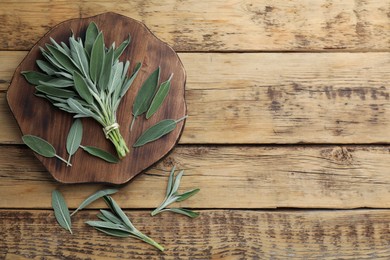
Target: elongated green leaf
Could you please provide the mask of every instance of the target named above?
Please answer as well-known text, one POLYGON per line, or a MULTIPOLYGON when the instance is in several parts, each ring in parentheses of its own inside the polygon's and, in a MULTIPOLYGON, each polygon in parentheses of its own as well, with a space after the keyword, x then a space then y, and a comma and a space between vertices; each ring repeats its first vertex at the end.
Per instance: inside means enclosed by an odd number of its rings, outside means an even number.
POLYGON ((50 39, 50 40, 55 48, 67 56, 70 55, 70 52, 68 48, 65 49, 61 46, 63 45, 58 44, 51 36, 50 39))
POLYGON ((131 124, 131 130, 133 125, 136 118, 147 111, 154 96, 158 85, 160 71, 160 67, 158 67, 147 79, 143 84, 139 90, 133 104, 133 120, 131 124))
POLYGON ((201 190, 199 188, 195 188, 197 189, 193 189, 185 192, 182 194, 176 196, 180 197, 175 201, 179 202, 183 201, 193 196, 201 190))
POLYGON ((146 118, 149 119, 160 107, 163 103, 170 89, 172 74, 169 79, 161 84, 157 92, 152 101, 148 110, 146 114, 146 118))
POLYGON ((71 215, 72 216, 77 212, 80 210, 81 210, 90 204, 98 199, 103 197, 104 196, 113 194, 117 192, 119 190, 115 189, 104 189, 106 190, 101 190, 93 194, 83 201, 80 205, 71 215))
POLYGON ((168 181, 166 192, 166 198, 168 198, 171 193, 173 185, 174 179, 174 174, 176 167, 177 166, 173 166, 169 176, 168 181))
POLYGON ((104 55, 104 60, 102 69, 99 80, 98 84, 100 87, 100 89, 108 89, 108 84, 111 77, 112 68, 113 62, 113 58, 114 52, 112 48, 110 48, 108 52, 104 55))
POLYGON ((69 163, 72 155, 76 152, 79 147, 81 143, 83 130, 82 124, 80 119, 76 119, 72 125, 69 132, 67 137, 66 148, 69 155, 68 160, 68 165, 69 163))
POLYGON ((100 210, 101 214, 110 222, 117 224, 123 224, 123 222, 116 216, 111 212, 106 210, 100 210))
POLYGON ((88 221, 85 223, 93 227, 102 228, 113 230, 117 230, 129 233, 131 232, 124 226, 120 224, 115 224, 110 222, 102 221, 88 221))
POLYGON ((72 91, 48 86, 39 85, 35 87, 37 91, 52 96, 62 98, 70 98, 76 96, 76 93, 72 91))
POLYGON ((42 85, 50 87, 59 88, 64 88, 73 86, 74 84, 72 80, 61 78, 56 78, 49 81, 39 81, 39 85, 42 85))
POLYGON ((100 214, 95 215, 101 220, 107 222, 112 222, 103 215, 99 213, 100 214))
POLYGON ((90 154, 111 163, 116 163, 120 160, 117 157, 99 148, 90 146, 81 146, 81 148, 90 154))
POLYGON ((31 135, 24 135, 22 138, 23 142, 31 149, 35 152, 45 157, 49 157, 50 158, 55 156, 56 154, 55 148, 49 143, 45 140, 39 137, 31 135))
POLYGON ((133 147, 139 147, 144 145, 150 142, 152 142, 173 131, 175 128, 177 124, 175 120, 170 119, 166 119, 159 122, 146 130, 137 140, 134 144, 133 147))
POLYGON ((93 82, 96 84, 100 76, 103 65, 104 55, 104 43, 103 34, 101 31, 96 38, 91 51, 90 66, 90 76, 93 82))
POLYGON ((93 101, 93 97, 89 89, 85 80, 79 73, 75 71, 73 75, 75 88, 80 97, 84 99, 87 103, 91 104, 93 101))
POLYGON ((111 76, 109 80, 107 88, 108 92, 108 95, 111 95, 116 89, 120 89, 121 87, 122 80, 121 78, 124 67, 122 62, 119 62, 113 66, 112 69, 111 76))
POLYGON ((131 233, 130 235, 128 232, 120 230, 109 229, 107 228, 94 227, 95 229, 104 233, 111 236, 124 238, 127 237, 131 237, 131 233))
POLYGON ((50 76, 39 72, 33 71, 23 71, 22 74, 29 83, 35 85, 39 85, 40 83, 38 82, 42 81, 46 81, 44 82, 54 79, 54 78, 50 76))
POLYGON ((79 68, 75 66, 75 65, 70 58, 65 54, 51 45, 47 45, 47 47, 50 52, 58 63, 62 65, 68 72, 73 73, 73 71, 79 71, 79 68))
POLYGON ((83 46, 81 40, 78 42, 75 40, 73 36, 69 38, 71 54, 72 59, 78 66, 83 74, 83 75, 88 76, 89 74, 89 65, 85 51, 83 46))
POLYGON ((85 49, 89 56, 90 55, 91 55, 92 48, 95 41, 99 33, 99 31, 97 25, 93 22, 91 22, 88 27, 86 31, 85 44, 85 49))
POLYGON ((122 54, 123 52, 129 44, 131 40, 131 36, 129 35, 128 39, 127 39, 121 43, 121 44, 116 50, 115 48, 114 55, 114 61, 118 59, 119 59, 119 58, 122 54))
POLYGON ((66 68, 61 65, 49 52, 40 47, 40 51, 41 49, 42 54, 50 64, 51 64, 59 70, 66 70, 66 68))
POLYGON ((81 114, 85 116, 86 117, 93 117, 93 113, 88 109, 83 106, 80 102, 72 98, 68 98, 67 101, 67 103, 72 110, 72 113, 79 114, 81 114))
POLYGON ((166 211, 170 211, 181 214, 185 215, 192 218, 195 218, 199 216, 199 213, 191 211, 191 210, 180 208, 168 208, 170 209, 166 209, 166 211))
POLYGON ((37 60, 36 62, 39 68, 48 75, 54 75, 56 71, 56 69, 49 63, 45 61, 41 60, 37 60))
MULTIPOLYGON (((142 64, 140 62, 138 63, 137 63, 135 67, 131 76, 126 80, 124 82, 121 89, 119 91, 119 100, 124 96, 132 84, 141 68, 142 64)), ((128 71, 124 72, 125 73, 128 71)), ((117 108, 117 105, 116 106, 117 108)))
POLYGON ((68 208, 64 199, 62 195, 58 190, 54 190, 52 193, 52 207, 53 207, 56 219, 60 226, 67 230, 72 234, 71 225, 71 221, 68 208))
POLYGON ((105 200, 107 204, 111 209, 121 220, 131 231, 137 230, 131 222, 127 216, 115 201, 112 197, 109 196, 105 196, 104 199, 105 200))
POLYGON ((181 170, 177 175, 175 179, 174 184, 171 190, 170 196, 175 195, 177 192, 180 185, 181 180, 183 175, 184 175, 184 170, 181 170))

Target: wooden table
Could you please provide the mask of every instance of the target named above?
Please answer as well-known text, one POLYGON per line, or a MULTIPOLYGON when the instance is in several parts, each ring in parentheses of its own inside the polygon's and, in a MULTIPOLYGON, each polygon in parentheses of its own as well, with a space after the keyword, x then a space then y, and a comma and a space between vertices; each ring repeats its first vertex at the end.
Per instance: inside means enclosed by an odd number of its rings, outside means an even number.
POLYGON ((165 0, 156 1, 52 0, 2 0, 0 7, 0 259, 7 259, 320 259, 390 259, 390 253, 390 16, 390 0, 351 1, 304 0, 248 1, 218 0, 209 1, 189 0, 185 1, 165 0), (113 11, 142 21, 160 38, 170 44, 180 55, 188 74, 186 90, 189 117, 180 143, 168 157, 121 188, 114 197, 139 229, 165 246, 167 251, 161 252, 146 244, 133 239, 120 239, 106 236, 87 226, 84 222, 95 218, 99 208, 105 207, 103 202, 97 202, 75 216, 72 236, 57 225, 50 203, 51 192, 56 188, 63 192, 70 208, 74 208, 90 194, 106 186, 100 184, 80 185, 65 185, 55 182, 29 150, 21 142, 21 135, 5 101, 5 94, 14 70, 35 42, 54 25, 68 19, 95 15, 107 11, 113 11), (164 195, 167 175, 164 171, 173 165, 186 170, 180 189, 199 187, 202 192, 180 205, 198 210, 202 214, 196 220, 168 213, 150 217, 150 211, 159 204, 164 195))

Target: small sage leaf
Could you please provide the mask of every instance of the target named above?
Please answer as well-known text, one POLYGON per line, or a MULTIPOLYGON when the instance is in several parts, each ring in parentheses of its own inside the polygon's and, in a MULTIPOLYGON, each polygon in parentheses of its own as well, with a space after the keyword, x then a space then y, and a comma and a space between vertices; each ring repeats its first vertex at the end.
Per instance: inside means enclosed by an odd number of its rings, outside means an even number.
POLYGON ((146 118, 149 119, 160 107, 163 103, 170 89, 171 84, 171 79, 173 75, 172 73, 170 77, 167 81, 166 81, 161 84, 157 92, 152 101, 148 110, 146 114, 146 118))
POLYGON ((132 236, 128 232, 120 230, 110 229, 106 228, 94 227, 95 229, 104 233, 108 235, 110 235, 115 237, 119 237, 123 238, 132 236))
POLYGON ((93 227, 103 228, 108 229, 124 231, 124 232, 131 233, 123 225, 119 224, 115 224, 110 222, 102 221, 88 221, 85 223, 93 227))
POLYGON ((49 157, 50 158, 55 156, 56 154, 55 148, 49 143, 45 140, 39 137, 31 135, 24 135, 22 138, 23 142, 31 149, 35 152, 45 157, 49 157))
POLYGON ((90 92, 86 82, 84 79, 79 73, 75 71, 73 75, 75 88, 80 97, 82 97, 87 103, 92 104, 93 102, 93 98, 91 93, 90 92))
POLYGON ((114 61, 118 60, 120 56, 121 56, 123 52, 129 44, 131 40, 131 36, 129 35, 128 39, 127 39, 121 43, 121 44, 114 52, 114 61))
POLYGON ((138 92, 133 104, 133 119, 131 125, 131 129, 137 117, 147 111, 149 107, 157 88, 159 79, 160 71, 160 67, 158 67, 146 80, 141 87, 138 92))
POLYGON ((115 189, 104 189, 106 190, 101 190, 93 194, 83 201, 80 205, 71 215, 72 216, 77 212, 80 210, 81 210, 90 204, 98 199, 103 197, 104 196, 113 194, 117 192, 119 190, 115 189))
POLYGON ((152 142, 171 132, 175 129, 178 122, 185 119, 186 117, 183 118, 178 120, 168 119, 163 120, 154 125, 146 130, 137 140, 134 144, 133 147, 139 147, 144 145, 150 142, 152 142))
POLYGON ((110 222, 117 224, 119 224, 123 223, 119 218, 109 211, 105 210, 100 210, 100 211, 102 215, 103 216, 110 222))
POLYGON ((195 188, 197 189, 193 189, 185 192, 183 194, 177 195, 178 197, 179 198, 175 201, 179 202, 183 201, 193 196, 201 190, 199 188, 195 188))
POLYGON ((68 90, 52 87, 41 85, 39 85, 35 87, 37 91, 48 95, 51 96, 62 98, 70 98, 75 96, 76 94, 75 92, 68 90))
POLYGON ((94 156, 102 159, 108 162, 112 163, 116 163, 120 160, 117 157, 99 148, 91 146, 80 146, 83 150, 94 156))
POLYGON ((83 130, 82 123, 80 119, 76 119, 72 125, 69 132, 67 137, 66 148, 69 155, 68 161, 68 165, 69 163, 72 155, 76 152, 79 147, 81 143, 83 130))
POLYGON ((137 230, 135 228, 127 216, 115 201, 112 197, 108 196, 104 196, 104 199, 107 204, 111 209, 112 211, 116 213, 116 214, 128 228, 133 231, 133 230, 137 230))
POLYGON ((88 27, 86 31, 85 44, 85 49, 88 55, 91 55, 92 48, 95 41, 99 33, 97 25, 93 22, 91 22, 88 27))
POLYGON ((186 216, 193 218, 195 218, 199 216, 199 213, 191 211, 191 210, 180 208, 170 208, 165 211, 169 211, 185 215, 186 216))
POLYGON ((72 234, 71 225, 71 221, 68 208, 64 199, 62 195, 58 190, 54 190, 52 193, 52 207, 53 207, 56 219, 60 226, 67 230, 72 234))
POLYGON ((55 79, 54 78, 45 74, 39 72, 33 71, 26 71, 22 72, 22 74, 29 83, 33 85, 37 85, 41 84, 38 82, 43 81, 49 81, 53 79, 55 79))

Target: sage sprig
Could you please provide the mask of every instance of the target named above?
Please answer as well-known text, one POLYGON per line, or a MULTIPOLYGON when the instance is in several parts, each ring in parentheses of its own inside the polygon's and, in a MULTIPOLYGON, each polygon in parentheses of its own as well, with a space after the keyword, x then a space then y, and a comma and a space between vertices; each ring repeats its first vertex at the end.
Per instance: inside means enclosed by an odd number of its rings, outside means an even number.
POLYGON ((22 138, 23 142, 31 149, 42 156, 49 158, 51 158, 55 157, 67 164, 71 165, 68 161, 56 154, 56 150, 55 149, 50 143, 43 139, 39 137, 32 135, 23 135, 22 138))
POLYGON ((187 209, 179 208, 165 208, 175 202, 180 202, 185 200, 193 196, 201 190, 198 188, 189 190, 181 194, 178 193, 178 189, 180 185, 181 179, 184 173, 184 170, 180 171, 175 178, 175 167, 173 167, 169 175, 167 187, 166 191, 166 195, 163 201, 156 209, 152 211, 151 215, 154 216, 160 213, 165 211, 169 211, 185 215, 192 218, 199 216, 199 213, 187 209))
POLYGON ((67 163, 67 166, 69 166, 71 158, 72 155, 76 152, 79 147, 81 143, 83 130, 82 124, 80 119, 76 119, 72 125, 69 132, 67 137, 66 148, 69 155, 67 163))
POLYGON ((116 189, 104 189, 106 190, 101 190, 93 194, 83 201, 78 208, 71 213, 70 216, 72 216, 80 210, 81 210, 93 202, 102 197, 107 195, 111 195, 119 191, 116 189))
POLYGON ((117 157, 113 155, 108 152, 96 147, 90 146, 86 146, 80 145, 81 148, 89 154, 102 159, 108 162, 113 163, 118 163, 118 161, 119 161, 117 157))
POLYGON ((170 89, 171 84, 171 80, 173 76, 173 74, 172 73, 168 80, 162 83, 159 88, 152 101, 148 110, 147 111, 146 115, 146 119, 149 119, 160 107, 164 101, 170 89))
POLYGON ((137 64, 131 76, 127 75, 130 65, 130 61, 120 62, 119 58, 130 42, 130 37, 116 48, 114 44, 108 48, 105 44, 103 34, 92 21, 87 28, 85 41, 72 35, 69 39, 69 46, 63 42, 59 44, 53 38, 41 51, 45 60, 38 60, 37 64, 42 72, 32 71, 26 71, 22 72, 28 82, 36 86, 36 95, 47 99, 56 107, 64 111, 74 114, 74 118, 91 117, 101 124, 106 137, 114 144, 119 158, 123 158, 128 153, 129 149, 120 133, 116 117, 116 113, 121 100, 131 85, 140 70, 141 64, 137 64))
POLYGON ((158 67, 145 81, 139 90, 133 104, 133 119, 131 123, 130 130, 132 130, 136 118, 146 112, 149 108, 156 91, 158 85, 160 74, 160 67, 158 67))
POLYGON ((67 230, 72 234, 73 234, 71 228, 71 221, 69 211, 66 203, 64 198, 61 193, 57 190, 52 191, 52 205, 55 215, 56 219, 60 226, 67 230))
POLYGON ((179 122, 182 121, 188 117, 186 116, 177 120, 169 119, 167 119, 160 121, 146 130, 141 135, 134 144, 133 147, 139 147, 144 145, 150 142, 152 142, 168 134, 174 130, 179 122))
POLYGON ((157 248, 162 251, 164 250, 164 247, 159 244, 149 237, 137 230, 130 220, 119 206, 112 197, 108 196, 104 196, 103 198, 111 210, 111 212, 105 210, 101 210, 101 214, 98 214, 98 218, 102 221, 87 221, 86 223, 91 226, 100 231, 106 234, 118 237, 131 237, 139 239, 157 248))

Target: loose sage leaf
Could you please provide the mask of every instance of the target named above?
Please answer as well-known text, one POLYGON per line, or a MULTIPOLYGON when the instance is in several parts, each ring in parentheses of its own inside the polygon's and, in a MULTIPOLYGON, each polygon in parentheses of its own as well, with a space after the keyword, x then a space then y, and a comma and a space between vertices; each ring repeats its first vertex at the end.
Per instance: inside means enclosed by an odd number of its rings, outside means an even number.
POLYGON ((53 79, 55 79, 54 78, 50 76, 39 72, 33 71, 23 71, 22 74, 29 83, 35 85, 39 85, 40 83, 38 82, 43 81, 45 81, 43 82, 49 81, 53 79))
POLYGON ((166 192, 166 198, 168 198, 168 197, 171 193, 174 181, 174 174, 176 167, 177 166, 173 166, 169 176, 168 181, 166 192))
POLYGON ((62 98, 70 98, 75 96, 76 94, 74 91, 68 90, 52 87, 41 85, 39 85, 35 87, 37 91, 48 95, 51 96, 62 98))
POLYGON ((95 229, 104 233, 108 235, 109 235, 117 237, 126 238, 124 237, 129 237, 132 235, 128 233, 128 232, 120 230, 110 229, 106 228, 94 227, 95 229))
POLYGON ((104 199, 107 204, 111 209, 131 231, 136 230, 136 229, 127 216, 115 201, 112 197, 108 196, 104 196, 104 199))
POLYGON ((71 221, 68 208, 64 199, 62 195, 58 190, 54 190, 52 193, 52 207, 53 207, 56 219, 60 226, 67 230, 72 234, 71 225, 71 221))
POLYGON ((85 49, 88 55, 91 55, 92 48, 95 41, 99 33, 99 31, 97 25, 93 22, 91 22, 88 27, 86 31, 85 44, 85 49))
POLYGON ((80 119, 76 119, 72 125, 69 132, 67 137, 66 148, 69 155, 68 161, 68 165, 69 163, 72 155, 76 152, 79 147, 81 143, 83 130, 82 123, 80 119))
POLYGON ((103 197, 104 196, 113 194, 117 192, 119 190, 115 189, 104 189, 106 190, 101 190, 93 194, 83 201, 80 205, 71 215, 72 216, 77 212, 80 210, 81 210, 90 204, 98 199, 103 197))
POLYGON ((157 88, 159 79, 160 71, 160 67, 158 67, 147 79, 143 84, 139 90, 133 104, 133 119, 131 125, 131 129, 137 117, 146 112, 148 109, 155 93, 157 88))
POLYGON ((123 222, 116 216, 111 212, 106 210, 100 210, 100 211, 102 215, 103 216, 110 222, 114 223, 115 224, 123 224, 123 222))
POLYGON ((201 190, 199 188, 195 188, 197 189, 193 189, 185 192, 183 194, 177 195, 178 197, 179 198, 175 201, 179 202, 183 201, 193 196, 201 190))
POLYGON ((115 224, 110 222, 102 221, 88 221, 85 223, 93 227, 97 228, 101 228, 111 230, 126 232, 129 236, 130 235, 130 231, 124 226, 120 224, 115 224))
POLYGON ((93 102, 93 97, 88 87, 86 82, 82 76, 77 72, 75 71, 73 75, 75 88, 77 92, 87 103, 92 104, 93 102))
POLYGON ((146 114, 146 118, 149 119, 160 107, 164 101, 170 89, 172 74, 169 79, 161 84, 157 92, 152 101, 148 110, 146 114))
POLYGON ((45 61, 41 60, 37 60, 36 62, 38 66, 42 71, 51 76, 51 75, 55 75, 56 69, 49 63, 45 61))
POLYGON ((49 157, 50 158, 55 156, 56 154, 55 148, 49 143, 45 140, 39 137, 31 135, 23 135, 22 138, 23 142, 31 149, 35 152, 45 157, 49 157))
POLYGON ((49 81, 39 81, 39 85, 42 85, 50 87, 59 88, 64 88, 73 86, 74 84, 72 80, 61 78, 56 78, 49 81))
POLYGON ((121 43, 121 44, 116 50, 115 48, 114 55, 114 61, 116 61, 118 59, 129 44, 131 40, 131 36, 129 35, 128 39, 127 39, 121 43))
POLYGON ((181 182, 181 180, 184 174, 184 170, 181 170, 177 175, 175 179, 174 184, 171 190, 170 196, 171 196, 177 193, 179 187, 181 182))
POLYGON ((117 157, 99 148, 91 146, 80 146, 82 149, 92 155, 102 159, 108 162, 112 163, 116 163, 120 160, 117 157))
POLYGON ((144 145, 150 142, 154 141, 171 132, 175 129, 178 122, 184 119, 185 118, 177 120, 170 119, 166 119, 159 122, 146 130, 137 140, 134 144, 133 147, 139 147, 144 145))
POLYGON ((90 66, 90 76, 92 81, 96 84, 100 76, 103 64, 104 56, 104 43, 103 34, 101 31, 96 38, 91 51, 90 66))
POLYGON ((167 211, 171 211, 177 213, 185 215, 192 218, 195 218, 199 216, 199 213, 191 211, 191 210, 180 208, 170 208, 168 209, 167 210, 167 211))

